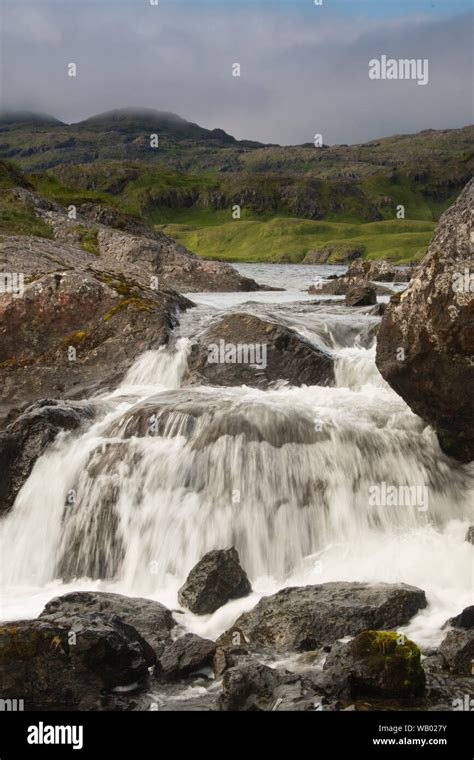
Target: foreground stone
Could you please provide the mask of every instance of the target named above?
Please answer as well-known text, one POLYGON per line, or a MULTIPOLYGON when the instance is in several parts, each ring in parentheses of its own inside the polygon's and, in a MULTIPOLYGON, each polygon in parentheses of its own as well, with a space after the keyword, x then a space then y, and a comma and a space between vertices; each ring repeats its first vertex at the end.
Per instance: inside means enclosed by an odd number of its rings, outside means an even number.
POLYGON ((207 329, 199 338, 199 342, 193 346, 188 360, 189 380, 210 385, 223 386, 247 385, 266 389, 273 381, 285 380, 294 385, 330 385, 334 379, 334 362, 330 354, 315 347, 293 330, 281 324, 264 320, 251 314, 241 313, 231 313, 207 329))
POLYGON ((213 659, 216 651, 216 644, 212 641, 200 637, 192 633, 188 633, 180 638, 168 645, 160 658, 155 673, 161 678, 168 680, 175 680, 186 677, 198 671, 212 666, 213 659))
POLYGON ((92 407, 84 403, 62 402, 50 400, 43 400, 29 408, 0 434, 0 470, 2 474, 0 481, 0 515, 5 514, 10 510, 20 489, 29 476, 36 461, 62 430, 74 430, 92 420, 94 412, 92 407))
POLYGON ((2 686, 2 699, 24 699, 25 709, 99 709, 102 695, 115 689, 138 689, 146 686, 149 673, 148 668, 154 665, 156 658, 152 649, 133 627, 126 624, 116 616, 103 613, 90 613, 69 618, 68 623, 56 623, 43 619, 13 622, 4 624, 0 627, 0 682, 2 686))
POLYGON ((222 693, 219 699, 219 707, 221 711, 301 711, 314 710, 316 705, 320 704, 320 700, 312 684, 307 680, 296 674, 271 668, 248 658, 243 658, 236 666, 226 671, 223 677, 222 693))
POLYGON ((329 690, 346 697, 371 696, 405 698, 422 696, 425 688, 425 674, 420 661, 420 651, 417 645, 402 635, 394 632, 368 630, 361 633, 347 644, 336 644, 328 655, 324 665, 324 675, 328 677, 327 684, 329 690))
POLYGON ((271 596, 263 597, 253 609, 241 615, 234 624, 243 633, 250 647, 257 649, 283 652, 313 650, 347 636, 354 636, 367 629, 393 629, 405 624, 421 609, 427 606, 425 594, 421 589, 404 584, 380 584, 332 582, 313 586, 286 588, 271 596))
POLYGON ((474 459, 474 396, 470 391, 474 383, 474 308, 470 232, 472 228, 472 208, 474 185, 473 179, 463 191, 455 203, 442 216, 424 259, 416 270, 407 289, 392 298, 384 316, 378 333, 376 363, 383 377, 411 408, 437 431, 440 444, 446 453, 464 462, 474 459), (400 360, 401 348, 405 358, 400 360))
POLYGON ((166 646, 171 640, 171 631, 176 625, 170 610, 158 602, 143 598, 130 597, 114 593, 98 592, 83 592, 79 591, 70 593, 55 598, 48 602, 38 618, 42 620, 47 620, 52 623, 66 625, 71 618, 88 613, 103 613, 112 614, 118 617, 126 624, 133 626, 138 632, 153 648, 157 656, 161 656, 166 646))
POLYGON ((234 546, 227 549, 208 552, 191 570, 184 584, 178 592, 178 599, 180 604, 196 614, 203 615, 212 613, 232 599, 243 597, 251 593, 251 584, 245 572, 241 566, 238 553, 234 546))
POLYGON ((474 676, 474 628, 467 629, 458 629, 450 631, 440 645, 439 650, 451 672, 456 674, 474 676))

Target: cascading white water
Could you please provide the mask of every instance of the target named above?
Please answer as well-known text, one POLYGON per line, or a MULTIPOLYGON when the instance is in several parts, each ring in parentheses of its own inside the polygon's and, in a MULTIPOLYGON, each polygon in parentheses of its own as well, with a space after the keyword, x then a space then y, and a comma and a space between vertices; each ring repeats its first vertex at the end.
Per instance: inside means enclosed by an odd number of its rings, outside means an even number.
MULTIPOLYGON (((175 606, 177 589, 194 563, 208 550, 234 544, 258 592, 289 585, 337 580, 406 581, 425 588, 433 605, 416 619, 418 639, 428 639, 447 617, 469 603, 472 590, 472 547, 463 540, 469 520, 473 493, 472 469, 449 462, 440 450, 435 437, 384 382, 375 367, 374 346, 358 345, 362 331, 336 313, 332 321, 327 315, 305 319, 304 335, 336 351, 335 387, 288 387, 265 391, 248 388, 180 388, 190 344, 188 338, 180 338, 173 347, 143 354, 131 369, 120 388, 108 397, 101 417, 84 434, 62 434, 37 464, 18 496, 13 511, 0 525, 3 587, 33 601, 29 608, 35 615, 46 599, 61 591, 59 581, 82 589, 93 584, 137 595, 148 595, 175 606), (427 487, 428 505, 370 505, 370 487, 380 484, 427 487)), ((219 633, 249 600, 241 600, 207 620, 190 621, 191 626, 208 635, 219 633)), ((19 607, 7 603, 4 618, 19 607)))

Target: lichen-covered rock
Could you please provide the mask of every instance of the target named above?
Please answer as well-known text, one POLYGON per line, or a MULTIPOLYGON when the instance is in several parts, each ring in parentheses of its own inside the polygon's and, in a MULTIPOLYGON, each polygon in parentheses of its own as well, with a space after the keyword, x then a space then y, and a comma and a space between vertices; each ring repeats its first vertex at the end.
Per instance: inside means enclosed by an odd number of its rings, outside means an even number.
POLYGON ((338 696, 346 695, 350 697, 367 696, 396 697, 401 698, 422 696, 425 688, 425 674, 420 661, 420 650, 416 644, 401 634, 394 632, 368 630, 363 632, 347 643, 334 645, 324 664, 324 674, 329 677, 328 684, 332 683, 338 696))
POLYGON ((384 316, 378 333, 376 363, 383 377, 417 414, 434 427, 442 447, 447 453, 464 462, 474 459, 474 396, 471 390, 474 384, 474 276, 472 270, 473 261, 471 249, 472 207, 474 184, 472 179, 457 200, 442 216, 424 259, 414 273, 406 290, 392 298, 384 316))
POLYGON ((251 591, 251 584, 245 572, 241 566, 238 553, 234 546, 228 549, 210 551, 192 568, 184 584, 177 593, 180 604, 195 613, 200 615, 212 613, 231 599, 235 599, 248 595, 251 591))
POLYGON ((146 350, 158 347, 167 342, 172 328, 176 323, 178 310, 187 308, 192 303, 172 291, 157 291, 111 276, 77 270, 45 274, 26 284, 20 298, 12 293, 0 295, 0 382, 2 386, 0 417, 6 416, 12 407, 19 408, 40 398, 84 397, 100 390, 117 386, 135 359, 146 350))
POLYGON ((354 636, 366 629, 393 629, 405 624, 421 609, 427 605, 424 590, 404 584, 375 584, 352 582, 330 582, 313 586, 286 588, 271 596, 263 597, 253 609, 242 614, 234 625, 243 632, 248 646, 257 649, 285 652, 313 650, 347 636, 354 636))

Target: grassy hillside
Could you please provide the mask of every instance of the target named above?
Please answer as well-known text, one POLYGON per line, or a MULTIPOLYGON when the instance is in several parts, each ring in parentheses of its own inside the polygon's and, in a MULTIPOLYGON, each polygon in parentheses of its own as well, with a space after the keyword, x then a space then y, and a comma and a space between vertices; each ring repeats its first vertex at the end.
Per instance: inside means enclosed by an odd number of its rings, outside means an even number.
POLYGON ((372 259, 381 258, 401 263, 422 258, 431 237, 435 224, 427 221, 405 221, 397 220, 359 224, 313 221, 288 218, 276 218, 269 221, 240 220, 201 227, 183 224, 171 224, 160 226, 163 231, 199 255, 232 261, 283 261, 300 262, 308 252, 328 249, 332 250, 329 261, 335 262, 343 260, 351 251, 360 250, 364 257, 372 259))
POLYGON ((474 127, 452 130, 428 130, 414 135, 398 135, 359 145, 343 145, 319 148, 309 145, 284 147, 237 140, 220 129, 209 130, 168 113, 124 110, 100 115, 71 126, 45 116, 18 114, 0 120, 0 156, 14 158, 14 164, 7 160, 0 171, 0 230, 29 234, 49 235, 49 227, 35 217, 31 206, 9 189, 15 186, 27 187, 60 204, 100 203, 126 215, 133 215, 170 235, 201 256, 239 261, 301 261, 309 252, 330 251, 330 261, 342 261, 358 253, 369 258, 385 258, 402 263, 422 257, 438 217, 454 200, 471 177, 474 166, 474 127), (159 149, 150 149, 149 138, 152 132, 159 134, 159 149), (240 206, 241 219, 232 219, 233 207, 240 206), (403 205, 405 219, 396 214, 403 205))

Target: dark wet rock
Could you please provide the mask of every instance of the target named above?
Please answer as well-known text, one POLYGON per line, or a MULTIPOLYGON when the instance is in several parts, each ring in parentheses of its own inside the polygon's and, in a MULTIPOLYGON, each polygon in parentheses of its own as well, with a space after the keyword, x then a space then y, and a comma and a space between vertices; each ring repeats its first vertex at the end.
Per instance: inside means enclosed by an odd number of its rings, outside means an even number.
POLYGON ((425 688, 425 674, 420 662, 420 651, 417 645, 401 634, 394 632, 368 630, 361 633, 346 644, 338 643, 333 647, 324 664, 324 675, 327 679, 326 686, 333 687, 338 696, 353 697, 364 696, 397 697, 404 698, 422 696, 425 688))
POLYGON ((471 241, 473 180, 466 187, 457 200, 442 216, 424 259, 413 275, 409 285, 404 292, 393 297, 382 321, 378 334, 376 364, 383 377, 417 414, 434 427, 437 432, 441 447, 448 454, 463 462, 474 460, 474 396, 470 391, 474 383, 474 310, 471 241), (405 359, 400 360, 402 348, 405 359))
POLYGON ((212 641, 200 637, 192 633, 188 633, 169 644, 165 649, 159 660, 156 671, 157 676, 166 680, 176 680, 190 675, 202 669, 211 667, 216 650, 216 644, 212 641))
POLYGON ((62 430, 74 430, 91 421, 94 415, 93 408, 85 403, 62 402, 51 400, 43 400, 31 406, 0 434, 0 470, 2 474, 0 481, 0 515, 9 512, 20 489, 29 476, 36 461, 62 430))
POLYGON ((474 629, 470 628, 468 629, 456 629, 449 632, 440 645, 439 651, 443 656, 448 667, 451 672, 461 675, 474 675, 474 629))
POLYGON ((229 313, 199 336, 199 342, 193 346, 188 360, 189 380, 211 385, 232 386, 243 384, 255 387, 266 388, 274 381, 285 380, 294 385, 313 384, 323 385, 332 384, 334 377, 334 361, 330 354, 316 347, 293 330, 279 323, 267 321, 248 313, 229 313))
POLYGON ((251 648, 283 652, 313 650, 347 636, 354 636, 367 629, 393 629, 405 624, 421 609, 427 605, 424 590, 404 584, 379 584, 340 582, 331 582, 313 586, 286 588, 271 596, 263 597, 253 609, 242 614, 235 623, 243 632, 251 648))
POLYGON ((138 632, 153 648, 158 657, 162 654, 166 645, 170 643, 171 631, 176 625, 170 610, 158 602, 143 598, 130 597, 114 593, 80 591, 69 593, 53 599, 47 603, 39 618, 58 624, 66 624, 70 618, 88 613, 103 613, 112 614, 118 617, 125 623, 134 627, 138 632))
POLYGON ((389 282, 407 282, 410 280, 412 273, 409 269, 403 269, 383 260, 377 260, 373 261, 367 260, 358 260, 351 264, 346 274, 347 277, 364 281, 389 282))
POLYGON ((301 676, 284 671, 280 671, 257 662, 249 658, 242 660, 235 666, 225 672, 223 678, 222 693, 219 699, 219 706, 221 711, 300 711, 315 710, 315 704, 321 701, 312 684, 301 676))
POLYGON ((3 392, 0 413, 6 414, 11 407, 18 407, 44 397, 64 398, 85 397, 99 390, 111 389, 119 383, 135 359, 147 349, 157 348, 166 342, 177 319, 178 310, 187 308, 192 303, 173 292, 156 291, 109 277, 82 272, 59 271, 39 277, 26 285, 22 297, 6 294, 0 296, 0 380, 3 392))
POLYGON ((353 261, 360 258, 364 252, 363 246, 351 245, 339 245, 336 247, 330 245, 318 250, 308 251, 301 262, 303 264, 326 264, 330 258, 332 263, 343 263, 353 261))
POLYGON ((465 540, 470 543, 474 545, 474 526, 470 526, 468 529, 465 540))
POLYGON ((460 614, 452 618, 447 621, 446 626, 450 625, 456 628, 467 629, 474 629, 474 606, 469 606, 463 610, 460 614))
POLYGON ((150 667, 154 665, 156 659, 154 651, 132 626, 125 624, 118 616, 102 613, 90 613, 69 618, 68 623, 56 623, 44 619, 8 622, 0 625, 0 681, 2 685, 2 698, 24 699, 25 710, 74 708, 81 709, 97 709, 102 693, 115 689, 137 689, 146 687, 150 667))
MULTIPOLYGON (((342 276, 335 279, 311 285, 308 290, 308 294, 313 295, 325 295, 346 296, 348 292, 355 287, 359 287, 361 284, 359 280, 342 276)), ((377 295, 393 295, 394 291, 384 286, 371 282, 367 282, 363 284, 373 289, 377 295)))
POLYGON ((184 584, 178 592, 179 603, 196 614, 203 615, 212 613, 230 600, 246 596, 251 592, 251 584, 245 572, 241 567, 238 552, 233 546, 228 549, 210 551, 192 568, 184 584))
POLYGON ((222 646, 216 647, 215 653, 213 657, 212 666, 215 677, 218 678, 223 675, 223 673, 231 667, 235 665, 235 659, 232 655, 229 650, 222 646))
POLYGON ((377 303, 377 298, 375 288, 370 285, 362 285, 355 285, 348 289, 345 298, 345 305, 350 307, 359 306, 369 306, 377 303))

